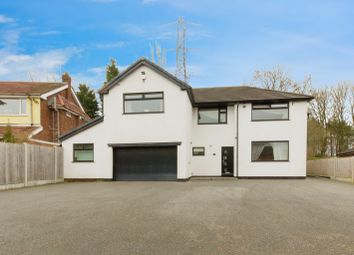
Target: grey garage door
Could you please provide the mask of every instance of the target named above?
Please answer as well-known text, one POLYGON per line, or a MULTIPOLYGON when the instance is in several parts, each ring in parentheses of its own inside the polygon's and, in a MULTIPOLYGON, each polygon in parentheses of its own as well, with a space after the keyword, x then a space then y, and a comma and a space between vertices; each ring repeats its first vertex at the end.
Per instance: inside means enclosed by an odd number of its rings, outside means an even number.
POLYGON ((114 148, 114 159, 113 180, 177 180, 177 146, 172 146, 168 147, 164 146, 165 147, 136 147, 118 148, 114 148))

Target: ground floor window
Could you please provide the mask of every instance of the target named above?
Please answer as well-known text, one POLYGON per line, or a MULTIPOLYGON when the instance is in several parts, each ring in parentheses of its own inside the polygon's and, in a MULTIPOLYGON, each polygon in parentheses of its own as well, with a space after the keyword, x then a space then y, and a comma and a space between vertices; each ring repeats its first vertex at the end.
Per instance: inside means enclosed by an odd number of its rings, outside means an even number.
POLYGON ((253 162, 266 161, 288 161, 289 159, 289 141, 255 141, 253 142, 252 143, 252 153, 251 158, 253 162))
POLYGON ((74 144, 73 147, 73 161, 76 162, 93 162, 94 160, 94 145, 92 144, 74 144))

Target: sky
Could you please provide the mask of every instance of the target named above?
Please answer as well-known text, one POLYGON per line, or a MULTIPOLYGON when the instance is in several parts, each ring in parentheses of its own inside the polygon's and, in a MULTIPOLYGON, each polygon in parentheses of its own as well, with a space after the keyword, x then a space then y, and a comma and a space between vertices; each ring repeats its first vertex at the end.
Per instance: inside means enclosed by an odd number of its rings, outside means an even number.
POLYGON ((150 46, 156 43, 166 49, 167 55, 166 69, 174 73, 176 54, 176 29, 178 17, 183 16, 186 22, 187 63, 190 76, 190 84, 195 87, 242 85, 252 82, 254 70, 266 70, 280 65, 294 80, 301 81, 307 75, 311 74, 314 87, 332 86, 341 81, 354 81, 354 1, 336 0, 299 0, 295 1, 275 0, 250 0, 246 1, 230 0, 195 0, 46 0, 0 0, 0 80, 49 81, 60 80, 60 74, 65 71, 70 73, 76 87, 78 83, 86 83, 96 89, 101 86, 105 78, 105 67, 111 58, 117 59, 120 71, 142 57, 150 58, 150 46))

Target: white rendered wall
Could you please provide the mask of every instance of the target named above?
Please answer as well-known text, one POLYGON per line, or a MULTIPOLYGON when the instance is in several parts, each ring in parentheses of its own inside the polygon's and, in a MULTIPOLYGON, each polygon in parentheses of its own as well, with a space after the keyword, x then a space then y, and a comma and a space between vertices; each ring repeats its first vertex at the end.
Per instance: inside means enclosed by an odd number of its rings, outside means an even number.
MULTIPOLYGON (((205 147, 205 156, 192 156, 192 161, 191 174, 194 176, 221 176, 221 146, 233 146, 235 155, 236 153, 236 138, 235 123, 236 125, 234 107, 230 105, 227 109, 227 124, 208 124, 198 125, 198 109, 196 108, 193 109, 193 131, 192 129, 193 134, 192 147, 205 147)), ((235 172, 236 158, 234 155, 234 174, 235 172)), ((191 156, 193 151, 190 151, 191 156)))
POLYGON ((104 122, 63 141, 64 153, 64 178, 112 178, 113 168, 113 154, 112 149, 107 145, 110 143, 129 143, 180 142, 182 143, 178 148, 178 168, 177 177, 180 179, 188 178, 190 175, 189 171, 190 159, 187 154, 190 152, 191 134, 185 131, 190 125, 191 120, 187 115, 191 116, 192 107, 187 92, 182 90, 178 86, 148 67, 142 66, 129 75, 117 85, 109 91, 109 94, 104 96, 104 122), (150 114, 123 114, 123 93, 150 92, 159 92, 164 91, 164 113, 150 114), (90 143, 91 141, 95 146, 95 163, 76 163, 72 162, 72 148, 74 143, 90 143), (141 74, 143 70, 146 74, 146 79, 144 83, 141 74))
POLYGON ((251 122, 251 104, 240 104, 239 109, 239 167, 238 172, 240 177, 245 176, 262 176, 305 177, 306 175, 307 121, 307 112, 308 102, 289 102, 289 121, 265 121, 251 122), (251 162, 251 141, 276 141, 278 140, 289 140, 289 162, 251 162))

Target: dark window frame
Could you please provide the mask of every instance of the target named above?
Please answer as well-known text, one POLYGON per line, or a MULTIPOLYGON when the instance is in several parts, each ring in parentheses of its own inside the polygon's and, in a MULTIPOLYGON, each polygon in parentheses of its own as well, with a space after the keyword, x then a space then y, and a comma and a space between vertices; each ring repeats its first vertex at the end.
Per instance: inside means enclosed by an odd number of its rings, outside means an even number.
POLYGON ((88 163, 86 162, 94 162, 94 155, 95 157, 94 148, 94 143, 76 143, 74 144, 73 145, 73 162, 77 162, 79 163, 84 162, 88 163), (90 151, 92 150, 93 158, 92 160, 77 160, 75 157, 75 151, 79 151, 77 150, 82 151, 90 151), (77 145, 81 145, 83 146, 83 149, 76 149, 75 146, 77 145), (85 148, 84 149, 85 145, 89 145, 91 146, 92 144, 92 149, 86 149, 85 148))
POLYGON ((289 140, 267 140, 265 141, 251 141, 251 161, 252 163, 263 162, 272 162, 270 163, 279 162, 290 162, 290 145, 289 140), (277 143, 275 142, 280 142, 287 143, 288 145, 288 147, 287 160, 253 160, 252 157, 252 152, 253 144, 260 143, 277 143))
POLYGON ((228 107, 226 106, 222 106, 218 107, 198 107, 198 125, 214 125, 227 124, 228 122, 228 107), (201 123, 200 120, 200 110, 218 110, 218 122, 207 122, 201 123), (226 115, 225 122, 221 122, 220 119, 220 115, 221 113, 225 113, 226 115), (225 112, 220 112, 223 110, 225 110, 225 112))
POLYGON ((289 103, 290 102, 286 102, 280 103, 282 102, 278 102, 276 103, 252 103, 251 114, 251 121, 257 122, 260 121, 288 121, 290 120, 289 103), (287 109, 287 118, 285 119, 254 119, 253 112, 255 110, 269 110, 271 109, 287 109), (285 104, 288 106, 286 107, 280 107, 272 108, 271 105, 282 105, 280 104, 285 104), (253 107, 258 105, 269 105, 269 107, 259 108, 255 108, 253 107))
POLYGON ((123 96, 123 113, 124 115, 137 114, 151 114, 164 113, 165 105, 165 101, 164 92, 162 91, 158 91, 154 92, 144 92, 128 93, 124 93, 123 96), (144 112, 126 112, 125 106, 125 102, 128 101, 142 101, 155 100, 157 99, 161 99, 162 101, 162 111, 144 112), (161 94, 161 98, 145 98, 146 95, 150 95, 152 94, 161 94), (136 95, 140 95, 143 97, 141 98, 127 99, 126 96, 133 96, 136 95))
POLYGON ((198 146, 200 147, 192 147, 192 155, 195 156, 205 156, 205 147, 198 146), (203 154, 200 154, 194 151, 196 149, 203 149, 203 153, 202 151, 203 154))

